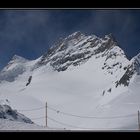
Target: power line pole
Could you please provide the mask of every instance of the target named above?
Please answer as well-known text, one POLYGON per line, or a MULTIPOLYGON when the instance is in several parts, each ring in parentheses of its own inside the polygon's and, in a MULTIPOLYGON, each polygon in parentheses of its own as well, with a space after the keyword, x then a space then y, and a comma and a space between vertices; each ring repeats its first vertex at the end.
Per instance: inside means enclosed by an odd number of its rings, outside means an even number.
POLYGON ((46 103, 46 128, 47 126, 47 101, 46 103))
POLYGON ((138 109, 138 128, 140 132, 140 113, 138 109))

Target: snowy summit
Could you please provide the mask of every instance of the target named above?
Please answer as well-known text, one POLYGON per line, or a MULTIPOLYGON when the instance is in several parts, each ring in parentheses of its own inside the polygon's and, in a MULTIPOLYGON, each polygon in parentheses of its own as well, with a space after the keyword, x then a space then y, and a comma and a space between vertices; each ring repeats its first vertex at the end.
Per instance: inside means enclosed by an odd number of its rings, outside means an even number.
POLYGON ((25 115, 38 125, 46 126, 46 116, 45 112, 46 108, 46 101, 47 103, 47 127, 58 129, 63 129, 72 130, 76 129, 85 130, 126 130, 131 129, 138 130, 137 117, 137 113, 139 109, 140 92, 140 54, 128 61, 124 51, 119 46, 115 37, 111 34, 107 35, 102 38, 98 37, 95 35, 85 35, 78 31, 65 38, 61 39, 57 42, 44 54, 35 60, 28 60, 19 56, 15 55, 7 65, 0 73, 0 99, 3 100, 8 99, 10 102, 10 106, 25 115))

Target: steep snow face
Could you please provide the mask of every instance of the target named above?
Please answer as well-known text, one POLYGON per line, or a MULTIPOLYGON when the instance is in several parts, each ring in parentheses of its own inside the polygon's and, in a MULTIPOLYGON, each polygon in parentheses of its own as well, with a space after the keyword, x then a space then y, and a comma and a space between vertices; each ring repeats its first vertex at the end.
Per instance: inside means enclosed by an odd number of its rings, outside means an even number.
POLYGON ((0 119, 5 119, 15 121, 23 122, 32 124, 33 123, 30 119, 19 113, 15 110, 13 110, 9 105, 3 104, 5 105, 0 105, 0 119))
POLYGON ((28 60, 22 57, 15 55, 14 55, 10 62, 7 65, 7 66, 2 69, 0 73, 0 83, 5 81, 6 82, 12 82, 16 80, 16 79, 24 73, 26 73, 26 75, 27 77, 31 75, 32 73, 33 68, 36 63, 41 59, 39 58, 35 60, 28 60))
POLYGON ((12 59, 8 64, 0 73, 0 82, 4 80, 7 81, 11 82, 15 80, 16 77, 24 72, 25 72, 26 68, 25 66, 26 62, 27 62, 29 61, 19 56, 15 55, 14 55, 12 59))
POLYGON ((7 132, 11 131, 15 131, 19 130, 17 131, 22 130, 20 131, 27 130, 25 131, 33 130, 31 131, 36 130, 50 130, 46 127, 43 127, 35 124, 23 123, 25 122, 12 121, 5 119, 0 119, 0 131, 4 132, 2 131, 9 131, 7 132))
POLYGON ((86 62, 93 56, 98 59, 99 58, 104 57, 105 59, 105 63, 103 67, 103 68, 107 69, 109 73, 113 74, 114 71, 110 69, 113 69, 112 67, 117 67, 113 70, 120 69, 121 69, 123 64, 120 62, 119 61, 128 61, 123 51, 118 47, 116 42, 114 38, 111 34, 107 35, 103 38, 99 38, 94 35, 90 36, 86 36, 80 33, 81 32, 77 32, 73 34, 64 39, 63 39, 56 43, 53 47, 49 49, 47 53, 41 57, 40 61, 36 64, 36 67, 39 67, 41 65, 48 64, 52 66, 54 70, 60 71, 64 71, 71 66, 78 66, 86 62))
POLYGON ((14 68, 19 64, 27 62, 28 60, 20 56, 16 55, 14 55, 10 62, 8 64, 2 71, 3 72, 10 70, 14 68))
MULTIPOLYGON (((129 62, 126 57, 122 49, 121 50, 117 44, 117 43, 112 34, 107 35, 103 38, 99 38, 94 35, 88 36, 85 35, 80 32, 76 32, 71 35, 65 38, 60 40, 51 47, 46 54, 35 60, 31 61, 25 59, 19 56, 15 55, 5 68, 0 72, 0 81, 7 81, 11 82, 15 80, 19 75, 21 75, 26 72, 31 73, 35 70, 33 69, 39 68, 44 65, 51 66, 54 70, 58 71, 58 72, 67 70, 69 68, 75 68, 75 66, 80 66, 80 65, 85 63, 92 57, 98 59, 94 61, 98 61, 102 60, 101 64, 100 65, 102 69, 104 72, 112 75, 117 78, 119 78, 126 71, 125 66, 126 68, 129 62)), ((32 74, 27 74, 30 75, 32 74)))
MULTIPOLYGON (((79 66, 83 64, 84 64, 91 59, 95 59, 94 61, 101 63, 99 64, 101 65, 94 64, 94 62, 93 61, 92 65, 96 65, 96 69, 99 65, 99 71, 102 73, 111 75, 115 82, 115 86, 121 85, 128 86, 127 82, 128 78, 122 78, 123 74, 128 75, 128 72, 130 68, 131 63, 126 57, 124 51, 120 48, 119 47, 113 35, 111 34, 107 35, 106 34, 104 38, 100 38, 94 35, 88 36, 83 35, 81 32, 76 32, 64 39, 59 40, 55 45, 50 48, 46 54, 42 56, 38 62, 36 64, 34 68, 36 68, 45 65, 49 65, 55 70, 59 72, 64 71, 70 68, 71 69, 76 69, 75 66, 79 66)), ((130 74, 133 75, 133 74, 134 73, 130 74)))
POLYGON ((130 60, 132 61, 130 61, 128 66, 124 68, 126 69, 126 71, 124 75, 123 75, 119 81, 116 81, 116 87, 119 85, 123 84, 124 86, 128 86, 130 82, 131 83, 132 82, 136 75, 140 75, 140 54, 137 55, 130 60))

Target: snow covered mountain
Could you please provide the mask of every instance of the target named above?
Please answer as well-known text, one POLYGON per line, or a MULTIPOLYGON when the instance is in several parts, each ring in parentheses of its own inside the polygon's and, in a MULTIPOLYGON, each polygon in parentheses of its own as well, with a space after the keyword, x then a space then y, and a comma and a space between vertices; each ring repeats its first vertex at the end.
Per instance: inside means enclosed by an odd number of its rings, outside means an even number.
POLYGON ((26 131, 33 130, 31 131, 36 130, 46 130, 48 129, 35 124, 23 123, 25 122, 12 121, 5 119, 0 119, 0 132, 2 132, 9 131, 7 132, 12 131, 10 132, 16 131, 17 133, 17 129, 19 132, 19 130, 24 131, 22 130, 26 131))
POLYGON ((123 50, 119 46, 112 34, 107 35, 102 38, 100 38, 94 35, 85 35, 80 32, 75 32, 67 37, 58 41, 42 56, 35 60, 28 60, 16 55, 0 73, 0 98, 9 100, 12 107, 18 108, 24 114, 30 118, 39 118, 34 120, 38 124, 45 125, 45 104, 47 101, 48 109, 47 113, 48 115, 48 126, 71 129, 106 129, 137 129, 137 111, 139 108, 140 95, 138 94, 140 81, 140 54, 139 54, 130 60, 128 60, 123 50))
POLYGON ((9 105, 5 104, 4 105, 0 105, 0 119, 4 119, 9 120, 22 122, 27 123, 33 124, 33 123, 30 119, 26 117, 22 114, 18 113, 17 111, 12 109, 9 105))
POLYGON ((13 57, 6 67, 1 71, 0 76, 0 81, 1 81, 5 80, 11 82, 15 80, 15 79, 18 75, 23 73, 24 71, 25 73, 25 65, 24 65, 27 61, 27 60, 19 56, 15 55, 13 57))

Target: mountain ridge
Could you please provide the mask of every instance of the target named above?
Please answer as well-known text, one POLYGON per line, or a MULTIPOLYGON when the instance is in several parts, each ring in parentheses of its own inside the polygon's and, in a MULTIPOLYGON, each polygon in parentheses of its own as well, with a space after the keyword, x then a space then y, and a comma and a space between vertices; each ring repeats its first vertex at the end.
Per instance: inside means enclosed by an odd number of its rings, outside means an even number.
POLYGON ((137 129, 136 120, 137 114, 133 116, 139 108, 139 101, 140 97, 139 92, 140 77, 138 73, 139 64, 137 63, 137 59, 139 59, 139 55, 135 58, 131 60, 128 60, 123 50, 119 46, 117 42, 111 34, 107 35, 102 38, 100 38, 94 35, 84 35, 78 32, 77 32, 59 41, 52 46, 49 51, 40 56, 38 59, 21 63, 16 61, 8 68, 4 72, 0 72, 0 80, 1 78, 0 88, 1 92, 0 96, 1 100, 7 98, 10 102, 12 107, 18 110, 32 110, 20 112, 31 118, 39 118, 34 120, 36 124, 45 125, 45 105, 47 101, 48 126, 53 127, 65 127, 61 124, 70 124, 65 128, 74 129, 73 125, 79 128, 92 128, 96 130, 102 129, 125 128, 133 128, 137 129), (88 116, 83 118, 76 116, 88 116), (132 117, 124 117, 130 115, 132 117), (14 76, 11 80, 11 75, 14 76), (69 114, 73 114, 70 117, 69 114), (93 115, 93 118, 89 117, 93 115), (109 119, 106 119, 107 115, 109 119), (123 117, 117 117, 122 115, 123 117))
MULTIPOLYGON (((122 68, 122 62, 114 62, 117 60, 116 57, 125 57, 122 59, 127 59, 127 58, 123 50, 119 47, 117 42, 113 34, 109 33, 111 34, 106 35, 102 38, 100 38, 94 35, 87 35, 87 36, 83 34, 79 31, 77 31, 67 37, 62 39, 58 42, 53 45, 48 51, 39 58, 31 61, 36 61, 34 65, 30 68, 33 72, 35 69, 45 65, 50 65, 54 70, 58 71, 58 72, 67 70, 69 67, 74 66, 79 66, 82 64, 87 62, 91 57, 95 56, 96 60, 97 59, 101 57, 106 57, 102 69, 107 71, 111 74, 113 74, 113 68, 117 67, 117 69, 122 68), (113 62, 112 66, 109 61, 113 61, 111 63, 113 62)), ((19 75, 25 72, 27 68, 26 63, 30 63, 30 60, 27 59, 17 55, 14 55, 6 67, 4 67, 2 71, 0 73, 0 80, 4 80, 5 76, 11 67, 11 72, 19 71, 13 77, 13 78, 6 78, 6 80, 8 79, 8 81, 12 81, 19 75), (16 64, 15 68, 13 65, 16 64)), ((121 84, 124 83, 128 86, 128 84, 125 80, 125 82, 121 82, 121 79, 119 82, 115 82, 117 83, 116 87, 121 84)), ((126 69, 129 69, 129 66, 125 66, 123 69, 127 71, 126 69)), ((134 72, 130 74, 133 75, 134 72)), ((131 59, 135 58, 137 57, 134 57, 131 59)), ((127 79, 128 81, 128 78, 124 78, 127 79)), ((133 66, 136 67, 136 66, 137 65, 133 66)))

